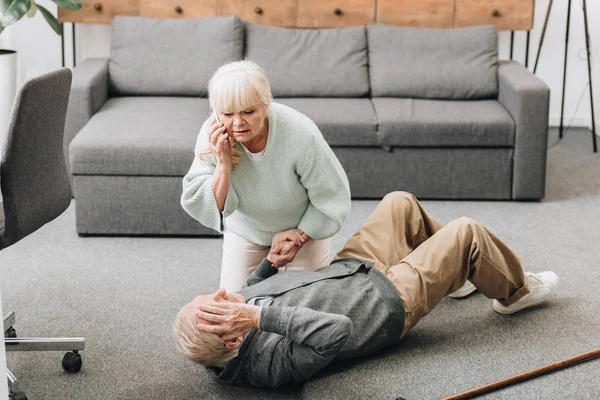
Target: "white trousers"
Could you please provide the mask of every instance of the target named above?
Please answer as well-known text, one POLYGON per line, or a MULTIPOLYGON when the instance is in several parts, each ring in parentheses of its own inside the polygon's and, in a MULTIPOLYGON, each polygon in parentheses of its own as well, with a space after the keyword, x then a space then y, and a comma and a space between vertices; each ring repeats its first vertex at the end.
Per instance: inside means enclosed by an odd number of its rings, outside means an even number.
MULTIPOLYGON (((262 246, 254 244, 235 234, 229 231, 225 231, 224 236, 222 262, 220 282, 220 287, 232 292, 240 290, 247 278, 258 266, 263 259, 267 257, 271 246, 262 246)), ((330 255, 331 239, 325 239, 323 240, 310 240, 299 251, 292 262, 279 269, 280 271, 301 270, 309 271, 318 269, 329 264, 330 260, 330 255)))

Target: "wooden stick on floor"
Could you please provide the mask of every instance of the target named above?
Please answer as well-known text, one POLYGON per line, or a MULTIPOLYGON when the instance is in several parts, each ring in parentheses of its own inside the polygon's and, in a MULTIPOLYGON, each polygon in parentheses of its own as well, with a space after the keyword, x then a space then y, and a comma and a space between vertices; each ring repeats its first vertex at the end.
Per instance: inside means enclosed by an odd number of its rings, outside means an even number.
POLYGON ((562 369, 586 361, 599 357, 600 357, 600 349, 596 349, 585 353, 525 372, 472 389, 441 399, 444 400, 459 400, 470 399, 499 389, 508 386, 562 369))

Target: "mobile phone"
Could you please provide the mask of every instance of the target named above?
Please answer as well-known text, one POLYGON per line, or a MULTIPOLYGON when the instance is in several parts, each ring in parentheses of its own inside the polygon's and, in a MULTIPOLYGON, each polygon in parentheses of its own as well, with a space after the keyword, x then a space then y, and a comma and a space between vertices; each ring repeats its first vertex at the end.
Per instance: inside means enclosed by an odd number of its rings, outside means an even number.
MULTIPOLYGON (((216 122, 217 121, 219 123, 221 123, 221 121, 218 115, 218 112, 215 111, 216 122)), ((225 134, 227 134, 227 131, 226 128, 222 135, 225 134)))

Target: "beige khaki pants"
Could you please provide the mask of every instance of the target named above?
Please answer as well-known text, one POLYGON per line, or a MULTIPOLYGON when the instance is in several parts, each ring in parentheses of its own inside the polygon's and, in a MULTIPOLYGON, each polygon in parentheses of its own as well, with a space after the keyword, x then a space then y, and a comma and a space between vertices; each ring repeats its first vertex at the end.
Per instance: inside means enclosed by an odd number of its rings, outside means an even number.
POLYGON ((447 295, 462 287, 468 278, 479 291, 489 298, 497 299, 506 307, 529 293, 529 283, 522 269, 519 258, 502 242, 482 225, 470 218, 462 217, 444 226, 428 214, 414 196, 405 192, 392 192, 385 197, 366 221, 334 258, 355 257, 373 261, 376 268, 384 273, 392 282, 398 291, 405 307, 405 325, 401 336, 403 336, 437 305, 447 295))
MULTIPOLYGON (((250 274, 255 270, 263 259, 266 258, 270 250, 270 246, 261 246, 252 243, 230 231, 226 231, 224 234, 222 264, 220 279, 220 287, 225 289, 229 292, 234 292, 240 290, 250 274)), ((330 256, 331 239, 326 239, 322 240, 309 240, 298 252, 293 261, 280 269, 280 271, 303 270, 307 271, 319 269, 329 264, 330 256)))

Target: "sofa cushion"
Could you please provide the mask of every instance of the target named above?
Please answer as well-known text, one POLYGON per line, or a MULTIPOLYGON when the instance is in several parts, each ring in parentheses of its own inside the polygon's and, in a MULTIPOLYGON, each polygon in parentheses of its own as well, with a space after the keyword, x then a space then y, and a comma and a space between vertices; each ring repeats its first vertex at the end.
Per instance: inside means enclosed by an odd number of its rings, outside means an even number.
POLYGON ((276 101, 293 108, 312 119, 320 129, 324 137, 330 146, 376 146, 378 141, 377 130, 377 117, 370 99, 364 98, 277 98, 276 101))
POLYGON ((181 20, 138 17, 117 16, 113 19, 111 38, 111 53, 109 65, 109 78, 112 91, 122 95, 175 95, 206 96, 206 90, 209 79, 217 68, 223 64, 238 59, 242 56, 244 30, 243 23, 236 17, 215 17, 181 20))
POLYGON ((368 41, 372 97, 403 97, 441 99, 477 99, 496 98, 498 93, 498 37, 496 29, 493 25, 463 28, 443 29, 396 27, 372 23, 368 27, 368 41))
POLYGON ((513 147, 515 139, 515 124, 511 116, 497 100, 452 101, 444 100, 411 99, 393 98, 374 98, 372 100, 379 119, 379 132, 381 144, 385 146, 469 147, 513 147))
POLYGON ((277 97, 363 97, 368 95, 369 87, 366 30, 362 27, 326 29, 305 29, 272 27, 246 23, 246 57, 263 67, 271 83, 273 95, 277 97))
POLYGON ((208 100, 195 98, 141 97, 119 97, 109 99, 76 136, 70 144, 70 164, 72 174, 111 175, 182 176, 188 171, 193 159, 196 139, 202 124, 209 115, 208 100))

